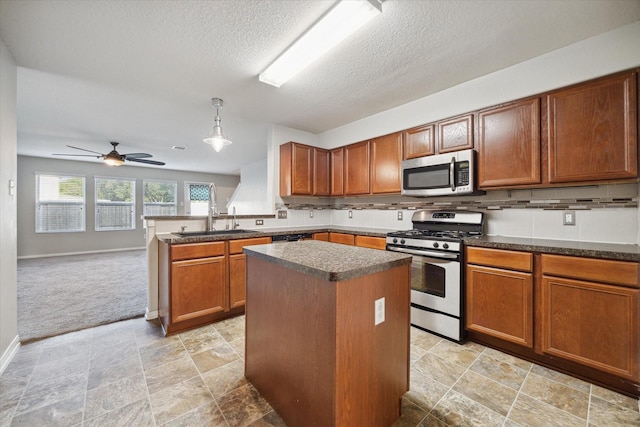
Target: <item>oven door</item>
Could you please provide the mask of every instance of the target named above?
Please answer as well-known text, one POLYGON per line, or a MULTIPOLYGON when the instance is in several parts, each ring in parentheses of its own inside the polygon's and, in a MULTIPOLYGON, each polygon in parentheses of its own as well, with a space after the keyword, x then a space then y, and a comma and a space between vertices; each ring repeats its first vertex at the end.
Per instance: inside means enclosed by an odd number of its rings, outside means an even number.
POLYGON ((446 259, 417 255, 413 255, 411 267, 411 302, 431 310, 441 312, 451 316, 461 317, 461 279, 460 262, 456 260, 446 259))

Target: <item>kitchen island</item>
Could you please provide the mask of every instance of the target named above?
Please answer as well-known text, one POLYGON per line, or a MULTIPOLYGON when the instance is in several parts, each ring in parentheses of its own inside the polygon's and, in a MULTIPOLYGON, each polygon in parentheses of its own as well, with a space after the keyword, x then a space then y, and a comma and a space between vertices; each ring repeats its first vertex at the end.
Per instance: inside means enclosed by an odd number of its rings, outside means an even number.
POLYGON ((288 426, 390 426, 400 415, 402 395, 409 389, 409 352, 410 256, 396 253, 316 241, 295 242, 244 247, 247 260, 246 340, 245 375, 274 408, 288 426))

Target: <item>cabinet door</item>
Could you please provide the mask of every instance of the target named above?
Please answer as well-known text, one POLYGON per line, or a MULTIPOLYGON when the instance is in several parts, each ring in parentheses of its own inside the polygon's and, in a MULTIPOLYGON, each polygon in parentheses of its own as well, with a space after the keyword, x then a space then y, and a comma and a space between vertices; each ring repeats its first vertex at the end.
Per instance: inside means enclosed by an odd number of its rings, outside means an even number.
POLYGON ((467 265, 467 276, 467 305, 466 310, 467 318, 466 325, 468 329, 486 334, 530 348, 533 348, 533 279, 531 273, 527 273, 473 265, 467 265))
POLYGON ((364 247, 368 248, 386 250, 386 238, 367 236, 356 235, 355 238, 355 245, 360 247, 364 247))
POLYGON ((175 323, 218 312, 224 312, 227 308, 227 303, 225 272, 225 257, 215 257, 173 262, 171 273, 171 321, 175 323))
POLYGON ((478 171, 480 188, 523 185, 540 183, 540 115, 539 98, 514 103, 482 111, 478 116, 478 171))
POLYGON ((317 196, 326 196, 330 195, 330 179, 331 175, 330 166, 330 152, 324 149, 314 148, 313 151, 314 160, 313 181, 314 187, 313 194, 317 196))
POLYGON ((240 307, 245 305, 246 295, 246 255, 243 254, 229 255, 229 290, 230 308, 240 307))
POLYGON ((613 374, 637 380, 639 379, 638 368, 640 351, 638 322, 639 317, 638 306, 640 290, 543 275, 541 294, 541 335, 542 349, 544 353, 589 366, 613 374))
POLYGON ((473 127, 473 114, 470 114, 453 118, 438 123, 438 152, 443 153, 473 148, 473 136, 474 132, 473 127))
POLYGON ((370 194, 370 172, 369 141, 349 145, 344 147, 344 195, 350 195, 370 194))
POLYGON ((402 133, 396 133, 377 138, 370 141, 371 161, 371 194, 384 194, 395 193, 400 194, 401 190, 401 174, 402 152, 402 133))
POLYGON ((330 163, 331 167, 331 187, 330 196, 340 196, 344 195, 343 177, 344 169, 343 165, 344 153, 344 147, 338 148, 330 151, 331 159, 330 163))
POLYGON ((638 177, 636 82, 634 73, 626 73, 601 79, 555 92, 547 95, 548 129, 549 183, 575 182, 629 178, 638 177))
POLYGON ((403 136, 404 151, 403 158, 406 160, 435 154, 435 125, 429 124, 404 131, 403 136))
POLYGON ((312 195, 313 189, 313 147, 290 142, 280 146, 280 196, 305 195, 312 195))
POLYGON ((329 239, 329 233, 327 232, 322 232, 318 233, 313 233, 313 240, 326 241, 330 240, 329 239))

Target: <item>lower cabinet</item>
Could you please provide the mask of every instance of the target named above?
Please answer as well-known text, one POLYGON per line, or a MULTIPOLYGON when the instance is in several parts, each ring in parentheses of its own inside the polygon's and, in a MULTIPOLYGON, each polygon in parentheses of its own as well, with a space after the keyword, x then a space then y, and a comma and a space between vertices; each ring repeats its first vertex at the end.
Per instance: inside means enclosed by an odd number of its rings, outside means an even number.
POLYGON ((471 339, 538 363, 579 377, 630 395, 640 396, 640 264, 632 262, 470 247, 466 247, 466 325, 471 339))
POLYGON ((385 250, 386 248, 386 240, 385 238, 369 236, 357 235, 355 237, 355 245, 361 247, 385 250))
POLYGON ((533 256, 529 253, 490 249, 468 248, 466 273, 467 281, 467 292, 466 321, 467 329, 483 333, 530 348, 533 348, 533 256))
POLYGON ((245 256, 241 250, 246 245, 271 243, 271 237, 257 238, 223 241, 183 244, 168 244, 160 241, 158 246, 159 266, 158 278, 159 292, 159 317, 165 334, 170 334, 243 313, 246 296, 245 256))
POLYGON ((350 234, 333 232, 329 232, 329 242, 336 243, 351 245, 355 245, 355 239, 354 235, 350 234))
POLYGON ((313 233, 313 240, 326 241, 330 240, 329 239, 329 233, 327 232, 321 232, 317 233, 313 233))

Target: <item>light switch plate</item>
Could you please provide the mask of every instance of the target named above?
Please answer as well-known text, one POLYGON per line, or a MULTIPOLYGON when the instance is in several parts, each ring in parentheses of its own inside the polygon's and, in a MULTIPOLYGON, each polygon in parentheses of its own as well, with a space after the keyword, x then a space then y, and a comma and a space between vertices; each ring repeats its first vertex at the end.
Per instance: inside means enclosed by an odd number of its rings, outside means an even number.
POLYGON ((353 214, 351 210, 349 210, 348 213, 348 218, 352 218, 353 216, 353 214))
POLYGON ((375 320, 374 325, 377 325, 384 322, 385 320, 385 297, 375 300, 375 320))
POLYGON ((575 211, 570 211, 568 210, 563 212, 563 225, 574 225, 576 224, 575 217, 575 211))

